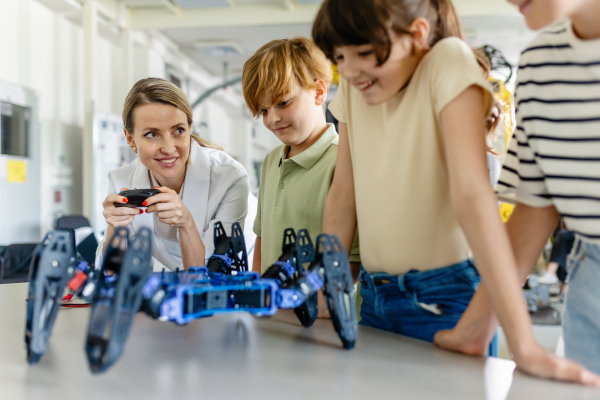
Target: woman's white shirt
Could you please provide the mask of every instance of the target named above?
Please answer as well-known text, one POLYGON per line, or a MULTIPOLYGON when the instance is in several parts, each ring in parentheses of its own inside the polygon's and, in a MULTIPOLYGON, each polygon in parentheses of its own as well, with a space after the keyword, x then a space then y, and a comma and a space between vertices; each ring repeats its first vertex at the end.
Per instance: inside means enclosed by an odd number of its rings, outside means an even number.
MULTIPOLYGON (((193 140, 191 144, 190 161, 187 166, 186 176, 182 193, 182 200, 192 215, 205 247, 205 258, 210 257, 214 251, 213 235, 215 222, 219 221, 223 223, 226 232, 230 233, 232 223, 239 222, 243 226, 247 211, 249 188, 248 174, 242 165, 222 151, 202 147, 193 140)), ((153 231, 153 257, 168 269, 182 268, 178 229, 159 222, 156 215, 144 213, 134 217, 134 221, 130 226, 130 236, 134 237, 141 227, 148 227, 153 231)), ((148 169, 137 159, 131 163, 109 173, 109 194, 117 194, 120 188, 148 188, 153 186, 148 169)), ((96 263, 102 262, 102 250, 104 239, 97 248, 96 263)))
MULTIPOLYGON (((180 265, 182 265, 181 247, 179 241, 178 228, 161 222, 159 220, 158 213, 153 213, 154 233, 161 241, 157 241, 157 243, 161 243, 168 254, 180 265)), ((153 174, 150 174, 151 183, 151 187, 160 186, 159 182, 156 179, 153 174)), ((185 186, 185 183, 180 190, 179 196, 182 197, 185 186)))

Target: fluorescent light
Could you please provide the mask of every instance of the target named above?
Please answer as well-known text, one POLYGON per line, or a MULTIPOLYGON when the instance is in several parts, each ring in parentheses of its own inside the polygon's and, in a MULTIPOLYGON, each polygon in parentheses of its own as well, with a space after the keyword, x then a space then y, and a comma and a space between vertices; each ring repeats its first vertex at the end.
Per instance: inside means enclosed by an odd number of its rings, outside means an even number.
POLYGON ((206 55, 212 57, 218 57, 237 56, 243 54, 244 50, 238 42, 234 40, 197 40, 193 45, 206 55))

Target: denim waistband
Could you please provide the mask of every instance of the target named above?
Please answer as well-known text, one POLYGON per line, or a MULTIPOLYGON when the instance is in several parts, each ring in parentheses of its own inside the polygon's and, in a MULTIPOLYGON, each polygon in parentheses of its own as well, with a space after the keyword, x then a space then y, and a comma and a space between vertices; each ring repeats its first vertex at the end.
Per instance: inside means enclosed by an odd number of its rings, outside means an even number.
POLYGON ((576 258, 584 255, 596 261, 600 262, 600 246, 594 243, 587 241, 579 235, 576 235, 576 237, 571 254, 572 258, 576 258))
POLYGON ((361 266, 360 282, 368 288, 374 289, 384 285, 392 284, 401 288, 409 288, 425 284, 435 284, 447 281, 454 281, 462 279, 474 279, 479 277, 472 260, 469 259, 462 262, 448 266, 430 270, 423 271, 417 270, 411 270, 404 274, 398 275, 391 275, 386 273, 380 272, 369 273, 361 266))

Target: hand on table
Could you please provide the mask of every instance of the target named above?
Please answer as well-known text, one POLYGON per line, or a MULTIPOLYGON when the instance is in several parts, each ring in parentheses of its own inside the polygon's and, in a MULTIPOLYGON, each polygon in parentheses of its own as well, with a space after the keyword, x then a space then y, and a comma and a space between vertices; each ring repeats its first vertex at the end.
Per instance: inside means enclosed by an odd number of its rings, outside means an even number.
MULTIPOLYGON (((532 376, 543 378, 576 383, 591 386, 598 386, 600 382, 600 377, 589 371, 582 366, 573 361, 559 357, 549 352, 536 342, 524 345, 522 350, 513 353, 513 357, 518 369, 532 376)), ((491 337, 487 330, 480 328, 485 324, 481 324, 472 329, 464 324, 451 330, 444 330, 437 332, 433 341, 436 345, 447 350, 459 352, 465 354, 479 356, 487 354, 487 348, 491 337)))

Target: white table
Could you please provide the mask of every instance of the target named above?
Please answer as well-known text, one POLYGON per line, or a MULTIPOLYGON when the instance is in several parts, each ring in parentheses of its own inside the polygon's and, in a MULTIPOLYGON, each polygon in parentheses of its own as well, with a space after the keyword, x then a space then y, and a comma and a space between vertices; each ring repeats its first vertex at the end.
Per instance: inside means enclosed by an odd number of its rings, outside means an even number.
POLYGON ((27 365, 24 338, 26 284, 0 285, 0 400, 42 400, 217 399, 445 399, 504 399, 509 388, 508 399, 600 399, 600 390, 534 379, 517 372, 512 375, 513 363, 505 360, 470 357, 442 351, 427 343, 365 327, 359 327, 359 337, 354 351, 343 350, 329 320, 318 320, 311 329, 303 329, 290 311, 280 311, 275 317, 259 319, 243 313, 224 315, 199 320, 183 327, 153 320, 142 314, 137 315, 122 358, 105 374, 93 375, 89 372, 83 348, 87 327, 89 309, 63 309, 59 312, 49 348, 37 365, 27 365))

